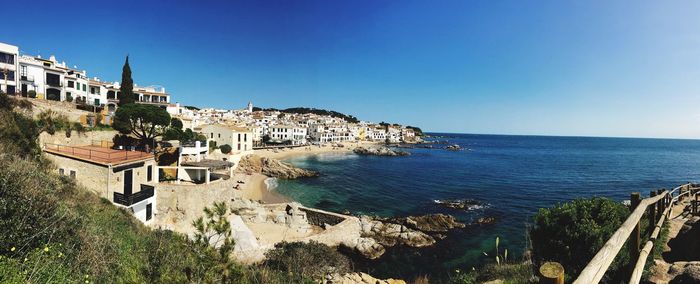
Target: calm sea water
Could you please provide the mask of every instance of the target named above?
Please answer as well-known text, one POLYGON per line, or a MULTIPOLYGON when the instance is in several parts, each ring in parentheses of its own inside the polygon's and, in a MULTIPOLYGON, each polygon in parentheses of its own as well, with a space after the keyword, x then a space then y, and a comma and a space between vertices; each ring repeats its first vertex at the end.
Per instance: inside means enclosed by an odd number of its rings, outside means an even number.
POLYGON ((462 146, 465 150, 455 152, 442 149, 407 149, 413 155, 405 157, 369 157, 350 154, 329 154, 299 157, 287 160, 298 166, 319 171, 323 174, 318 178, 293 181, 279 181, 278 191, 305 205, 338 212, 349 211, 355 214, 373 214, 383 216, 402 216, 441 212, 451 214, 468 223, 482 216, 495 216, 498 221, 493 225, 471 227, 453 233, 433 247, 422 249, 394 248, 378 261, 357 261, 358 268, 382 277, 401 277, 409 279, 417 275, 444 275, 456 269, 469 269, 492 259, 482 253, 490 254, 494 249, 496 236, 500 237, 501 249, 508 248, 511 256, 521 255, 526 243, 526 225, 539 208, 581 197, 602 196, 621 201, 629 198, 630 192, 639 191, 646 195, 653 189, 673 187, 684 182, 700 180, 700 141, 693 140, 569 137, 432 134, 444 136, 436 139, 462 146), (434 199, 475 199, 488 205, 483 208, 471 211, 452 210, 435 206, 434 199))

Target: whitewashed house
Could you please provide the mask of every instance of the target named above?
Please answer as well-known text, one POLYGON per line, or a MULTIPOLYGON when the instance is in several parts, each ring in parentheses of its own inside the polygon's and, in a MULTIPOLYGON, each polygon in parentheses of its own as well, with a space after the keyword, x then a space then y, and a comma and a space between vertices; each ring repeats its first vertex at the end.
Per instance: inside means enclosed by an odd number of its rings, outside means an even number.
POLYGON ((16 46, 3 43, 0 43, 0 90, 6 93, 11 94, 15 94, 19 91, 17 88, 19 79, 17 75, 18 67, 19 66, 18 62, 19 48, 16 46))
POLYGON ((253 148, 253 134, 251 130, 244 127, 222 124, 207 124, 195 128, 195 131, 201 133, 207 137, 208 141, 213 141, 217 147, 224 145, 228 145, 232 147, 231 155, 247 151, 251 151, 253 148))

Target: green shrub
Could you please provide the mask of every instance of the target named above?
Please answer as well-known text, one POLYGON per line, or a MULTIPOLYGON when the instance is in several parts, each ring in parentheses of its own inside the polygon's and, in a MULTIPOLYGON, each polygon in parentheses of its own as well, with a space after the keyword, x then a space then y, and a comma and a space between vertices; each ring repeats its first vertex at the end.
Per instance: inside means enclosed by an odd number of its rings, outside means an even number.
POLYGON ((73 100, 72 94, 71 96, 69 93, 66 97, 66 101, 68 102, 72 102, 73 100))
POLYGON ((181 130, 175 128, 169 127, 164 132, 162 136, 162 140, 181 140, 184 134, 181 130))
POLYGON ((36 98, 36 91, 32 90, 31 90, 27 92, 27 96, 30 98, 36 98))
POLYGON ((223 154, 229 154, 231 152, 232 148, 230 145, 226 144, 223 145, 219 147, 219 148, 223 154))
POLYGON ((183 125, 182 121, 178 118, 171 118, 170 127, 174 128, 175 129, 182 130, 183 126, 183 125))
POLYGON ((275 248, 266 253, 265 265, 273 269, 284 271, 293 279, 299 282, 312 279, 313 280, 321 279, 327 275, 336 273, 341 274, 351 272, 349 259, 332 248, 322 243, 312 241, 308 243, 300 242, 287 243, 289 242, 276 243, 275 248))
MULTIPOLYGON (((532 244, 532 252, 536 264, 542 263, 546 261, 553 261, 561 263, 564 267, 568 277, 576 277, 610 237, 626 219, 629 214, 629 208, 608 198, 597 198, 578 199, 568 203, 558 204, 554 207, 540 209, 534 219, 534 226, 530 233, 532 244)), ((623 248, 609 269, 607 279, 616 277, 629 259, 628 250, 623 248)))
POLYGON ((209 141, 208 145, 211 151, 212 150, 217 149, 217 145, 216 141, 212 141, 214 140, 210 141, 209 141))

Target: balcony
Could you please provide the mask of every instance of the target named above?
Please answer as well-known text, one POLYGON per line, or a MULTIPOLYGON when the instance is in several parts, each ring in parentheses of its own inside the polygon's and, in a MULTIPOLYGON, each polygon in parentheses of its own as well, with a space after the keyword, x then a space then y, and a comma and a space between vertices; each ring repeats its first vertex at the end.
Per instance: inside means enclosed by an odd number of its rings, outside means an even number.
POLYGON ((47 82, 46 84, 52 87, 61 87, 63 86, 62 82, 47 82))
POLYGON ((20 77, 22 81, 34 82, 34 80, 35 80, 33 75, 24 75, 20 77))
POLYGON ((147 199, 154 196, 154 186, 142 184, 140 186, 141 190, 126 197, 123 193, 114 192, 113 202, 121 205, 129 207, 132 205, 147 199))

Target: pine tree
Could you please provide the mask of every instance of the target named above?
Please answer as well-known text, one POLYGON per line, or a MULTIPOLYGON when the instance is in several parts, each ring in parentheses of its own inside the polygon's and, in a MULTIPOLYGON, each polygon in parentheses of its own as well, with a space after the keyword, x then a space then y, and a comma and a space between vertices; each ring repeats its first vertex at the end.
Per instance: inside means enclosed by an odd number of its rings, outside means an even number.
POLYGON ((122 74, 122 78, 120 87, 119 106, 122 106, 127 104, 134 103, 135 99, 133 93, 133 83, 131 70, 129 64, 129 58, 127 54, 125 63, 123 67, 122 74))

